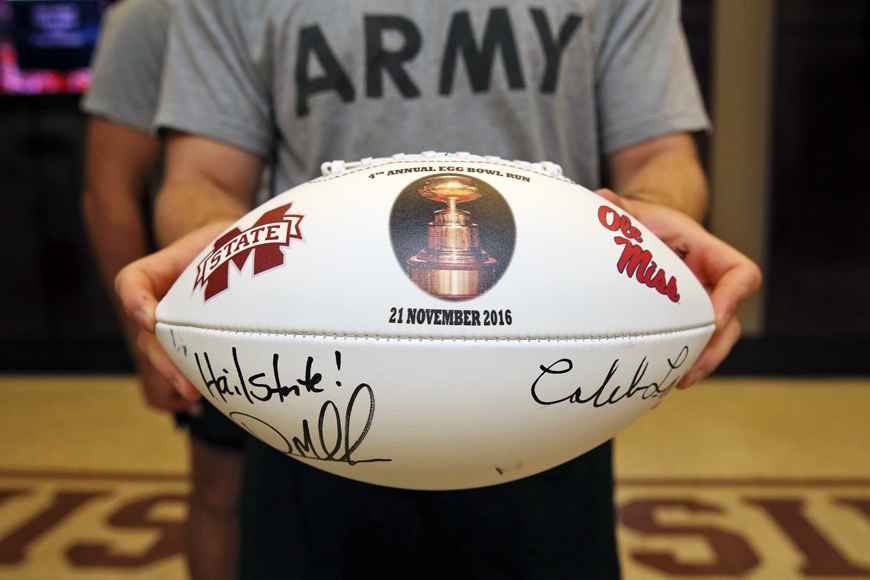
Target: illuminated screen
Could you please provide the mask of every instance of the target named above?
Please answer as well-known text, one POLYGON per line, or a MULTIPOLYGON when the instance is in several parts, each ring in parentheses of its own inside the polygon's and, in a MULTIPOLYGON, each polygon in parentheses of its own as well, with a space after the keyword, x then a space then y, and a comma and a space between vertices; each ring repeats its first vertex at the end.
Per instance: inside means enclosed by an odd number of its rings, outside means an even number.
POLYGON ((79 94, 88 88, 90 77, 88 67, 97 40, 101 15, 108 2, 104 0, 0 0, 0 95, 79 94))

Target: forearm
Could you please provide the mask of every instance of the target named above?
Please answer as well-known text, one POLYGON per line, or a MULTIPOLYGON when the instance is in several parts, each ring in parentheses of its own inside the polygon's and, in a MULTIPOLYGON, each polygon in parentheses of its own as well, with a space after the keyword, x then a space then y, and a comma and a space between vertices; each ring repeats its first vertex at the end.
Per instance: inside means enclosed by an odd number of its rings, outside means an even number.
POLYGON ((262 168, 262 159, 251 153, 219 142, 196 136, 181 134, 170 134, 167 143, 167 174, 155 205, 155 232, 158 244, 165 247, 195 230, 218 223, 231 224, 250 210, 258 187, 262 168))
POLYGON ((133 321, 125 316, 119 300, 113 291, 115 277, 123 267, 147 254, 148 250, 146 231, 139 209, 135 201, 137 195, 123 195, 116 191, 102 193, 90 186, 85 192, 83 198, 83 212, 92 247, 98 262, 102 279, 111 296, 113 306, 124 329, 124 333, 128 341, 133 341, 138 328, 133 321))
POLYGON ((611 157, 610 166, 614 182, 614 189, 621 197, 655 203, 679 210, 699 222, 703 220, 707 208, 708 186, 692 137, 685 134, 678 134, 630 148, 611 157))
POLYGON ((133 200, 120 195, 110 204, 106 204, 103 197, 91 190, 86 190, 83 199, 83 213, 92 246, 98 260, 103 278, 110 289, 119 270, 129 263, 147 254, 147 239, 145 227, 138 208, 133 200))
POLYGON ((165 247, 194 230, 222 222, 228 226, 244 215, 250 208, 225 191, 207 181, 197 180, 178 180, 165 183, 158 196, 155 205, 155 234, 159 247, 165 247))
POLYGON ((85 184, 82 199, 82 211, 94 253, 97 259, 103 280, 113 299, 113 304, 125 329, 128 340, 135 335, 135 329, 123 314, 120 304, 112 291, 115 277, 123 267, 149 252, 145 218, 142 212, 141 203, 148 177, 160 154, 160 143, 153 136, 100 117, 91 117, 88 122, 86 145, 85 184))

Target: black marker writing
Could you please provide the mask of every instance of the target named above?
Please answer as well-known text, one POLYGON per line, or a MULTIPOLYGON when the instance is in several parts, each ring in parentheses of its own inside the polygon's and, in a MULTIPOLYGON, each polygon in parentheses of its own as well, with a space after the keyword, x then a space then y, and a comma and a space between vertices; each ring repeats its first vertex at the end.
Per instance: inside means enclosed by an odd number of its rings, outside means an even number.
POLYGON ((561 359, 547 366, 540 365, 541 372, 531 386, 531 395, 536 402, 542 405, 551 405, 565 402, 576 404, 591 404, 596 408, 615 404, 625 399, 629 399, 638 395, 644 400, 654 397, 662 397, 674 386, 678 383, 682 375, 671 376, 678 369, 683 366, 689 355, 689 346, 684 346, 674 360, 667 359, 668 371, 662 379, 644 384, 644 379, 649 367, 648 357, 644 357, 638 366, 627 388, 620 385, 608 390, 619 369, 620 362, 617 358, 612 364, 600 386, 590 394, 584 394, 584 385, 579 386, 571 392, 562 396, 554 396, 545 394, 547 390, 545 378, 569 373, 575 368, 571 359, 561 359))
MULTIPOLYGON (((237 349, 232 347, 232 357, 235 375, 238 379, 238 384, 230 384, 230 372, 225 367, 220 374, 215 372, 208 352, 203 352, 201 359, 199 353, 193 353, 203 382, 210 395, 214 398, 220 397, 225 403, 229 397, 243 396, 252 404, 256 401, 265 402, 270 401, 274 395, 282 402, 291 395, 301 396, 303 386, 308 393, 319 393, 324 391, 317 386, 322 380, 322 375, 312 370, 314 358, 308 356, 304 377, 296 380, 297 384, 287 385, 282 383, 279 368, 279 354, 273 354, 271 374, 274 384, 269 384, 265 379, 268 373, 260 372, 246 376, 237 349)), ((341 353, 336 350, 336 359, 340 368, 341 353)))
POLYGON ((207 352, 202 354, 208 373, 208 379, 198 353, 194 353, 195 359, 203 382, 210 395, 214 398, 218 395, 225 403, 228 397, 239 395, 244 395, 250 403, 254 403, 251 399, 251 395, 247 389, 247 385, 242 376, 242 372, 238 360, 236 348, 232 348, 232 352, 236 371, 240 379, 240 385, 231 385, 228 378, 229 372, 227 369, 222 369, 223 373, 216 376, 207 352), (216 389, 217 395, 214 394, 216 389))
POLYGON ((312 366, 314 359, 310 355, 307 359, 305 375, 305 379, 297 379, 298 384, 305 387, 308 392, 322 392, 323 389, 316 388, 316 385, 321 382, 323 376, 319 373, 314 373, 312 376, 312 366))
POLYGON ((299 458, 346 463, 351 466, 358 463, 381 462, 392 461, 384 458, 364 459, 356 459, 352 456, 360 447, 371 429, 375 414, 375 399, 373 389, 367 384, 363 383, 357 386, 348 402, 343 421, 338 406, 331 400, 325 401, 320 410, 317 426, 318 447, 313 439, 308 419, 302 420, 301 437, 293 436, 292 441, 272 425, 251 414, 233 411, 229 416, 254 436, 270 443, 284 454, 299 458), (365 419, 359 435, 351 435, 355 417, 365 419), (358 405, 358 398, 362 394, 368 401, 368 412, 358 405), (335 440, 326 441, 327 434, 335 434, 335 440))

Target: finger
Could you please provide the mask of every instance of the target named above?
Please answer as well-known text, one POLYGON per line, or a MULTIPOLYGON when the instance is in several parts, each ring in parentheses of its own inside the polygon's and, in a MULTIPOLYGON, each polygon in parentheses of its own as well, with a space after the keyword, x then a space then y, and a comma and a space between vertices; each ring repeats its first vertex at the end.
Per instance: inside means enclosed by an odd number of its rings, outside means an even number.
POLYGON ((758 266, 746 257, 717 278, 710 297, 716 316, 717 329, 722 329, 728 324, 737 308, 750 297, 757 292, 761 285, 762 275, 758 266))
POLYGON ((143 384, 143 390, 146 400, 150 406, 156 409, 177 412, 186 412, 193 415, 198 414, 198 407, 197 402, 190 401, 181 396, 169 383, 166 383, 166 390, 160 390, 149 387, 143 384))
POLYGON ((715 370, 727 356, 740 337, 741 331, 740 323, 736 317, 732 317, 723 329, 716 331, 700 356, 687 374, 676 387, 680 389, 685 389, 697 383, 715 370))
POLYGON ((115 280, 115 290, 123 306, 125 313, 136 321, 139 326, 152 333, 155 329, 156 321, 154 314, 157 306, 158 300, 152 279, 146 272, 147 263, 143 259, 132 263, 121 270, 115 280))
POLYGON ((121 270, 115 280, 115 288, 126 312, 143 327, 153 333, 156 322, 155 313, 159 299, 163 297, 189 263, 180 257, 180 250, 171 246, 147 256, 130 264, 121 270))
POLYGON ((139 377, 146 400, 151 406, 161 410, 176 411, 183 411, 192 415, 197 416, 201 414, 201 405, 199 401, 190 401, 184 398, 171 384, 166 378, 162 376, 146 357, 136 348, 134 356, 139 377))
POLYGON ((602 188, 594 191, 594 193, 605 199, 605 200, 618 207, 625 210, 624 203, 624 199, 617 194, 611 190, 607 188, 602 188))
POLYGON ((186 378, 170 359, 155 336, 143 330, 139 335, 138 346, 141 351, 155 368, 172 386, 183 398, 189 401, 194 401, 200 398, 201 394, 186 378))
POLYGON ((120 271, 115 280, 115 289, 127 314, 148 331, 153 332, 156 323, 155 312, 159 299, 163 297, 178 277, 197 255, 221 232, 226 229, 229 222, 223 221, 213 223, 196 230, 163 249, 130 264, 120 271))
POLYGON ((686 263, 709 293, 716 316, 717 329, 723 329, 737 308, 760 288, 763 274, 755 263, 739 251, 715 237, 695 223, 685 223, 679 228, 672 227, 678 223, 674 221, 667 224, 656 222, 664 231, 657 232, 663 240, 678 251, 682 249, 682 255, 686 263))

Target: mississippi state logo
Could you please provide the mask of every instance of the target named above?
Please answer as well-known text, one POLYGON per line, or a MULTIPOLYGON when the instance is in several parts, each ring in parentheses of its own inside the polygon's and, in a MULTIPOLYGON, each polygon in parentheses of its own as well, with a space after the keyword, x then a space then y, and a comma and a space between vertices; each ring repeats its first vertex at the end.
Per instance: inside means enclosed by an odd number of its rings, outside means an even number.
POLYGON ((285 204, 263 214, 250 228, 243 230, 235 227, 216 240, 211 252, 198 264, 194 290, 204 286, 204 302, 229 288, 229 266, 232 262, 238 270, 242 269, 253 252, 254 276, 284 264, 284 254, 281 248, 289 245, 292 239, 302 240, 299 225, 304 216, 288 214, 292 204, 285 204))

